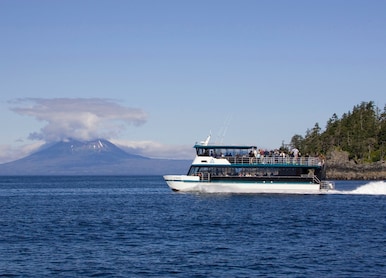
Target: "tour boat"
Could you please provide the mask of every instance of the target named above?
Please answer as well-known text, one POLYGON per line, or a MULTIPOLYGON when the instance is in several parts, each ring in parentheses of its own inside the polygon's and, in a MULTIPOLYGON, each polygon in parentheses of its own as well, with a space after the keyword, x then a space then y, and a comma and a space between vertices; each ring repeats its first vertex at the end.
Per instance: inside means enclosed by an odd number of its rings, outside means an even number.
POLYGON ((334 189, 334 182, 325 180, 325 162, 323 157, 300 156, 296 148, 291 155, 289 152, 285 153, 261 151, 256 146, 214 145, 209 145, 210 135, 205 141, 195 144, 196 155, 186 175, 165 175, 164 179, 168 185, 173 191, 190 192, 223 193, 273 193, 296 194, 318 194, 325 193, 329 190, 334 189))

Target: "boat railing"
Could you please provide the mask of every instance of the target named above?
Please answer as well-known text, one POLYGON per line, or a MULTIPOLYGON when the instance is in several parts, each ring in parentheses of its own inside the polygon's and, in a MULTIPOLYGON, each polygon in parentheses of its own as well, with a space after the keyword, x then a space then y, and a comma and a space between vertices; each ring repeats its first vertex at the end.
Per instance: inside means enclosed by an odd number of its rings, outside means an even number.
POLYGON ((335 189, 335 183, 332 181, 321 181, 320 184, 320 189, 323 190, 331 190, 335 189))
POLYGON ((313 177, 313 182, 319 184, 320 186, 320 190, 331 190, 335 188, 335 185, 333 181, 327 181, 325 180, 321 181, 315 174, 313 177))
POLYGON ((254 157, 234 156, 236 157, 228 156, 224 157, 232 164, 280 164, 289 165, 312 166, 320 166, 324 163, 323 162, 319 157, 296 157, 298 158, 292 157, 262 157, 258 158, 254 157))
POLYGON ((199 172, 198 175, 199 176, 201 181, 210 181, 210 173, 208 172, 199 172))
POLYGON ((321 185, 321 181, 315 174, 313 177, 313 182, 321 185))

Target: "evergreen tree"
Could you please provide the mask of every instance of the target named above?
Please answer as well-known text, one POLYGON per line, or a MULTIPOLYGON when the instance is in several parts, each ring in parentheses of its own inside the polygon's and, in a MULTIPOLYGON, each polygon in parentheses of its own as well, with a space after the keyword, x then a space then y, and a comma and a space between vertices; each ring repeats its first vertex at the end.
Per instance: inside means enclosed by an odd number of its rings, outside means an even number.
POLYGON ((375 105, 373 101, 362 103, 353 107, 352 111, 343 114, 340 119, 334 112, 331 118, 327 121, 325 131, 322 131, 318 123, 310 130, 308 129, 304 138, 300 135, 294 135, 291 140, 291 145, 298 148, 304 153, 312 155, 326 154, 334 150, 339 150, 349 152, 349 158, 359 162, 373 162, 383 160, 386 154, 386 104, 382 113, 375 105))

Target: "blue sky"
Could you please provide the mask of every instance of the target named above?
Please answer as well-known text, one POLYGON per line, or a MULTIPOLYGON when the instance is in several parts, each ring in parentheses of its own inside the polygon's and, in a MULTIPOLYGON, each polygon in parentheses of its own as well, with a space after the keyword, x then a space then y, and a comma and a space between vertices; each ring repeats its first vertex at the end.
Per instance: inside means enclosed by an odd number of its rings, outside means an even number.
POLYGON ((250 144, 269 149, 279 147, 284 140, 287 144, 295 134, 303 135, 318 122, 323 129, 328 119, 335 113, 340 116, 363 101, 374 101, 382 110, 386 102, 385 94, 386 82, 386 1, 140 1, 41 1, 1 0, 0 5, 0 115, 1 119, 0 150, 0 163, 23 157, 45 142, 72 137, 85 140, 101 136, 151 157, 192 158, 194 142, 204 139, 211 131, 213 141, 231 144, 250 144))

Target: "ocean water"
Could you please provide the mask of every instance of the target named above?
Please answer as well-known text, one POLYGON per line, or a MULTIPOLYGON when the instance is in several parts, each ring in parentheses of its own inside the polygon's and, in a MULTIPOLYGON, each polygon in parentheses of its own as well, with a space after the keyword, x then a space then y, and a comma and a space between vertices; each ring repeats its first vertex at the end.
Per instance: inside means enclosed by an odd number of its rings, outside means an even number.
POLYGON ((386 182, 336 181, 336 190, 325 195, 221 194, 185 194, 171 192, 160 176, 131 176, 127 177, 0 177, 0 276, 7 277, 223 277, 386 277, 386 182))

